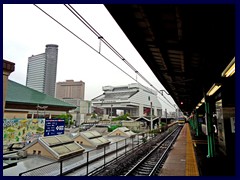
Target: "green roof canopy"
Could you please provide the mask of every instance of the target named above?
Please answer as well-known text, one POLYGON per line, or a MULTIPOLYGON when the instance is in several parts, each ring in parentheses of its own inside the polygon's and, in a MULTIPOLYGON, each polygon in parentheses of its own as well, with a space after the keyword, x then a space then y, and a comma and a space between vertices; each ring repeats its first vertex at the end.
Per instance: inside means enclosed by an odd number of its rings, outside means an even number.
POLYGON ((73 105, 65 102, 53 97, 40 92, 25 86, 10 80, 8 80, 8 87, 7 92, 6 103, 11 103, 35 105, 40 105, 57 106, 71 108, 75 108, 77 107, 73 105))

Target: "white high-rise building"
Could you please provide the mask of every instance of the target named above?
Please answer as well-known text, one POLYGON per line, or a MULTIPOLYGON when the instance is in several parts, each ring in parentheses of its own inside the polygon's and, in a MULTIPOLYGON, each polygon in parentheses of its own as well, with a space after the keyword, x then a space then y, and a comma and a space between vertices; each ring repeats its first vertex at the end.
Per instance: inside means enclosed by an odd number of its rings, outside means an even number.
POLYGON ((36 55, 32 55, 32 56, 28 58, 28 66, 27 73, 26 86, 46 94, 54 97, 55 95, 55 89, 56 79, 57 67, 58 47, 58 45, 53 44, 50 44, 46 45, 45 53, 40 54, 36 55))

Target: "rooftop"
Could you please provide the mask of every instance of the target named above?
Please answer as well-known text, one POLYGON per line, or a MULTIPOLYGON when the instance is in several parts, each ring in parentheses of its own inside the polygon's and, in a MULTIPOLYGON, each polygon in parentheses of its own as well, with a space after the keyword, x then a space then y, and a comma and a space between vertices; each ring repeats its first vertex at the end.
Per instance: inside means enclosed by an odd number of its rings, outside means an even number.
POLYGON ((35 90, 20 84, 10 80, 8 80, 8 86, 6 100, 6 109, 8 103, 21 104, 34 105, 34 106, 38 105, 42 106, 44 105, 51 106, 55 106, 64 107, 68 109, 74 109, 77 107, 73 105, 60 100, 53 97, 37 91, 35 90))
POLYGON ((41 137, 40 138, 34 141, 24 148, 22 149, 25 150, 26 150, 37 143, 39 143, 43 147, 49 152, 53 155, 52 156, 58 160, 64 158, 68 156, 73 156, 77 154, 81 154, 84 150, 84 148, 78 144, 72 139, 69 136, 65 135, 59 135, 55 136, 41 137))

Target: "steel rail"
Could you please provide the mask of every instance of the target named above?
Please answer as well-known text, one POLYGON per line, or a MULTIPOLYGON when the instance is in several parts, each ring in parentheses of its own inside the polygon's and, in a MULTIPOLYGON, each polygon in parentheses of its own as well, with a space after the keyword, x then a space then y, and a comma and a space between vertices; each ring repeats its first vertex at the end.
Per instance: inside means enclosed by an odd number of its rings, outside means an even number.
POLYGON ((140 165, 147 161, 147 159, 153 155, 154 155, 154 151, 155 152, 160 148, 161 148, 164 143, 170 138, 171 138, 173 134, 174 136, 173 140, 169 143, 168 147, 164 150, 163 154, 159 160, 157 162, 151 171, 150 170, 149 176, 153 175, 153 172, 157 171, 156 170, 156 169, 162 161, 164 157, 165 157, 167 153, 170 149, 172 145, 177 137, 180 131, 181 127, 178 127, 165 138, 154 148, 144 157, 133 167, 123 176, 130 176, 135 171, 136 171, 137 167, 138 169, 140 165), (177 132, 177 133, 174 132, 178 131, 177 132))

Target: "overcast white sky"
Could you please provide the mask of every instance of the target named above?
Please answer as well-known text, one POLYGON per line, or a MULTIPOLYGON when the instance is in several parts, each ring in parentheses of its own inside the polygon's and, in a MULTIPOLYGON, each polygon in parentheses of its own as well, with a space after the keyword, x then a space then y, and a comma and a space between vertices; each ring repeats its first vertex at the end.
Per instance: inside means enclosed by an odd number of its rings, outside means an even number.
MULTIPOLYGON (((32 4, 20 4, 16 5, 10 4, 3 4, 3 59, 10 61, 15 63, 15 71, 10 75, 10 79, 26 86, 26 78, 28 59, 29 56, 44 53, 46 44, 58 44, 57 82, 69 80, 79 81, 81 80, 85 82, 85 100, 90 100, 103 93, 102 86, 112 85, 113 86, 125 85, 136 82, 134 81, 82 42, 51 19, 32 4)), ((105 39, 151 83, 159 90, 164 88, 138 53, 124 34, 110 14, 104 6, 100 4, 74 4, 73 6, 105 39)), ((88 29, 62 4, 46 5, 41 4, 40 7, 64 25, 97 50, 99 49, 99 39, 88 29)), ((101 53, 128 73, 133 77, 136 78, 136 74, 121 60, 115 55, 102 43, 101 49, 101 53)), ((172 112, 173 108, 160 100, 162 106, 172 112)), ((150 86, 139 77, 137 79, 142 84, 148 87, 150 86)), ((164 95, 174 104, 175 104, 171 97, 164 95)), ((161 99, 166 100, 161 97, 161 99)))

